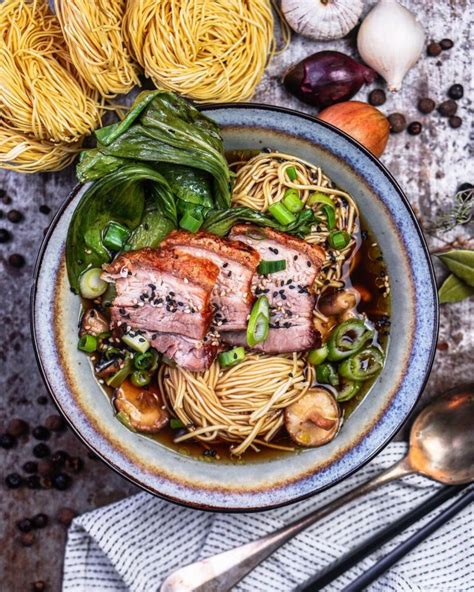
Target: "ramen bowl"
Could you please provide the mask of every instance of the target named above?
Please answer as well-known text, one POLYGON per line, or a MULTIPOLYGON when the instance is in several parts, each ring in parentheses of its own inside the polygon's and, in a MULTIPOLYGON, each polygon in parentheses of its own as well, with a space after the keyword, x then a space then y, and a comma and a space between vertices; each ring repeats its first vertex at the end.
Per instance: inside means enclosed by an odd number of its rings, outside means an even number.
POLYGON ((32 329, 37 356, 44 380, 59 409, 82 440, 112 468, 145 490, 169 500, 197 508, 227 511, 263 510, 297 501, 336 484, 367 462, 387 444, 401 426, 414 406, 426 382, 434 355, 438 326, 438 312, 435 282, 428 251, 418 224, 403 192, 383 165, 357 142, 330 125, 305 115, 279 108, 247 104, 204 107, 204 112, 221 126, 226 150, 259 150, 265 147, 291 154, 318 165, 341 188, 351 193, 383 253, 391 286, 392 324, 385 366, 366 397, 346 420, 338 436, 327 445, 294 453, 243 462, 203 462, 129 430, 116 419, 110 401, 94 377, 87 357, 77 350, 77 327, 81 306, 80 299, 69 290, 65 261, 65 242, 71 217, 84 191, 84 186, 77 186, 66 200, 53 222, 39 254, 32 294, 32 329))

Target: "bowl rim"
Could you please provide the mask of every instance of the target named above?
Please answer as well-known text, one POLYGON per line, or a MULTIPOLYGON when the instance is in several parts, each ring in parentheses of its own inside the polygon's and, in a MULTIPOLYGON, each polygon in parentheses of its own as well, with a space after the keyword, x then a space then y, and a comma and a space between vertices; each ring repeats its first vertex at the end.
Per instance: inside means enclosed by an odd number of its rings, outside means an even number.
POLYGON ((436 352, 436 344, 438 339, 440 317, 436 278, 427 242, 420 225, 403 190, 392 174, 383 163, 357 140, 333 125, 310 115, 293 109, 255 102, 242 102, 240 103, 206 103, 195 105, 199 110, 253 109, 285 113, 328 128, 362 151, 387 179, 393 186, 412 221, 425 255, 434 299, 433 304, 433 324, 432 337, 425 372, 417 394, 406 415, 400 419, 381 444, 372 451, 356 466, 350 469, 346 473, 323 486, 290 499, 281 502, 251 507, 245 506, 241 507, 209 506, 198 503, 189 503, 162 493, 126 473, 124 469, 117 466, 90 443, 63 410, 48 379, 39 351, 35 320, 35 308, 38 285, 38 279, 47 246, 64 212, 85 184, 77 183, 66 197, 53 217, 46 233, 42 240, 35 263, 30 292, 30 329, 36 361, 44 384, 55 406, 65 418, 74 432, 89 450, 95 454, 109 467, 132 484, 149 493, 166 501, 175 503, 181 506, 212 512, 241 513, 251 513, 283 507, 305 500, 338 484, 353 475, 368 463, 384 449, 410 417, 424 390, 429 379, 436 352))

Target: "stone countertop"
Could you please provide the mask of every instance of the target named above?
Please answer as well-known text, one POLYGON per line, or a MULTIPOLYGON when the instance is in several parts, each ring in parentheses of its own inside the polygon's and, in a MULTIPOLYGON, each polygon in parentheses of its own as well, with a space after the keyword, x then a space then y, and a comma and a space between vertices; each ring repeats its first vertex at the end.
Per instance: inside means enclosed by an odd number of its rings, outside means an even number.
MULTIPOLYGON (((427 2, 404 0, 404 4, 414 9, 427 32, 428 39, 452 38, 455 44, 453 49, 444 52, 437 58, 423 57, 406 78, 401 91, 390 97, 380 109, 387 114, 397 111, 404 113, 409 121, 418 120, 423 124, 422 134, 414 137, 405 132, 392 136, 382 160, 402 186, 422 225, 426 228, 439 211, 449 208, 457 187, 464 182, 474 182, 473 155, 469 126, 472 116, 472 82, 470 77, 473 56, 469 51, 470 0, 452 0, 448 2, 427 2), (459 113, 465 123, 455 131, 436 113, 426 116, 416 112, 417 99, 428 95, 438 103, 446 98, 446 90, 454 83, 464 84, 465 96, 459 103, 459 113)), ((56 412, 39 375, 31 342, 29 322, 29 299, 35 260, 44 234, 53 216, 74 184, 74 172, 71 167, 60 173, 22 175, 0 170, 0 228, 7 228, 14 235, 11 242, 0 245, 0 358, 2 370, 0 377, 0 433, 12 417, 24 418, 34 427, 56 412), (8 263, 8 257, 14 253, 22 254, 27 262, 22 269, 14 269, 8 263), (25 218, 14 225, 5 216, 10 209, 19 210, 25 218), (39 206, 47 206, 49 213, 42 213, 39 206)), ((73 477, 73 484, 67 491, 18 489, 9 491, 4 484, 4 477, 32 458, 31 450, 37 442, 30 436, 21 437, 17 446, 10 451, 0 450, 1 481, 0 486, 0 544, 2 559, 0 563, 0 588, 6 592, 28 591, 32 581, 41 580, 47 581, 49 591, 59 591, 66 530, 55 518, 59 509, 66 506, 80 513, 113 502, 139 490, 96 459, 90 458, 86 449, 69 429, 46 442, 54 450, 66 450, 69 454, 84 459, 84 469, 73 477), (35 532, 36 541, 28 548, 20 544, 16 521, 41 512, 50 516, 50 525, 35 532)), ((441 307, 440 339, 432 373, 420 403, 425 402, 456 384, 472 380, 474 365, 472 354, 474 347, 473 300, 441 307)), ((309 113, 315 112, 287 94, 280 84, 281 75, 289 65, 322 48, 336 49, 355 54, 351 39, 325 43, 313 42, 294 36, 290 48, 273 59, 255 95, 256 102, 285 106, 309 113)), ((437 236, 427 235, 430 250, 437 250, 456 239, 473 241, 472 227, 437 236)), ((369 90, 382 84, 375 84, 362 90, 354 99, 365 100, 369 90)), ((435 263, 440 282, 446 273, 439 264, 435 263)))

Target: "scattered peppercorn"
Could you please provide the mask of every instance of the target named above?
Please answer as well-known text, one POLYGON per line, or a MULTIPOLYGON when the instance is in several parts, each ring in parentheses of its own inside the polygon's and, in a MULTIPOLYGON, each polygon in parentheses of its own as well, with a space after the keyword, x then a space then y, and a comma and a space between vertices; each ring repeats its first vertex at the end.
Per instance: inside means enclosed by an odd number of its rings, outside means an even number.
POLYGON ((459 100, 460 99, 464 96, 464 89, 462 85, 460 84, 453 84, 448 90, 448 95, 451 99, 455 100, 459 100))
POLYGON ((9 256, 8 261, 8 262, 11 267, 18 268, 22 268, 25 264, 25 258, 20 254, 13 254, 9 256))
POLYGON ((47 515, 43 513, 39 513, 32 518, 32 523, 34 528, 40 529, 46 527, 49 521, 49 519, 47 515))
POLYGON ((5 479, 5 483, 8 488, 12 489, 16 489, 20 487, 24 484, 24 480, 23 479, 18 473, 14 472, 7 475, 5 479))
POLYGON ((3 190, 2 200, 5 205, 10 205, 12 202, 12 198, 9 196, 5 194, 7 193, 3 190))
POLYGON ((386 95, 383 89, 375 89, 370 92, 368 99, 369 99, 369 103, 374 106, 379 106, 383 105, 386 101, 386 95))
POLYGON ((51 489, 53 486, 52 478, 49 476, 42 476, 40 480, 41 487, 44 489, 51 489))
POLYGON ((7 432, 11 435, 17 438, 27 434, 29 430, 29 426, 27 422, 19 418, 13 418, 8 424, 7 428, 7 432))
POLYGON ((54 465, 52 461, 48 459, 44 458, 46 459, 41 459, 38 464, 38 473, 42 476, 46 476, 44 477, 51 476, 54 472, 54 465))
POLYGON ((66 462, 66 468, 72 472, 72 473, 76 474, 83 470, 84 464, 81 458, 77 457, 70 457, 66 462))
POLYGON ((39 489, 41 488, 40 477, 36 474, 32 474, 27 477, 25 481, 27 487, 34 490, 39 489))
POLYGON ((46 589, 46 583, 43 581, 36 581, 31 584, 31 592, 44 592, 46 589))
POLYGON ((54 432, 58 432, 62 431, 65 427, 65 422, 62 416, 58 415, 51 415, 46 418, 44 423, 45 427, 54 432))
POLYGON ((71 484, 71 480, 70 476, 64 473, 58 473, 53 479, 53 487, 58 490, 63 491, 67 489, 68 489, 71 484))
POLYGON ((17 224, 15 223, 20 223, 24 218, 23 214, 20 211, 13 209, 7 213, 7 219, 11 222, 17 224))
POLYGON ((16 525, 19 530, 24 533, 30 532, 33 528, 33 524, 32 522, 29 518, 25 518, 18 521, 17 521, 16 525))
POLYGON ((0 434, 0 448, 2 448, 6 450, 13 448, 16 444, 16 440, 12 435, 7 433, 2 433, 4 434, 0 434))
POLYGON ((457 189, 457 192, 466 191, 472 189, 474 189, 474 185, 470 183, 463 183, 459 185, 457 189))
POLYGON ((453 41, 451 39, 445 38, 440 41, 440 43, 439 43, 442 49, 443 50, 447 50, 451 49, 454 45, 453 41))
POLYGON ((36 538, 33 532, 29 532, 27 533, 23 533, 20 537, 20 542, 23 546, 28 547, 32 546, 34 543, 36 538))
POLYGON ((419 121, 414 121, 409 124, 407 130, 410 135, 418 135, 421 133, 422 129, 422 125, 419 121))
POLYGON ((58 522, 68 527, 76 516, 77 514, 74 510, 68 507, 64 507, 59 510, 57 517, 58 522))
POLYGON ((10 232, 7 230, 2 228, 1 230, 0 228, 0 243, 6 243, 10 241, 12 237, 10 232))
POLYGON ((451 128, 456 129, 462 126, 462 118, 456 115, 454 116, 449 117, 448 122, 451 128))
POLYGON ((32 432, 33 437, 38 440, 43 441, 48 440, 50 437, 50 430, 45 427, 40 425, 40 426, 35 427, 32 432))
POLYGON ((48 215, 51 211, 51 209, 46 205, 41 205, 39 208, 39 212, 45 215, 48 215))
POLYGON ((35 445, 33 449, 33 455, 37 458, 44 458, 50 455, 51 452, 49 447, 45 444, 44 443, 40 443, 36 445, 35 445))
POLYGON ((440 43, 434 42, 432 42, 428 44, 427 49, 427 54, 431 57, 436 57, 441 54, 443 48, 441 47, 440 43))
POLYGON ((448 117, 455 115, 458 107, 457 102, 451 99, 448 99, 440 104, 437 109, 441 116, 448 117))
POLYGON ((399 133, 403 131, 407 126, 406 119, 404 115, 400 113, 393 113, 388 116, 388 120, 390 125, 390 131, 393 133, 399 133))
POLYGON ((48 403, 48 399, 46 396, 42 395, 43 396, 39 396, 36 401, 39 405, 45 405, 48 403))
POLYGON ((418 109, 421 113, 426 114, 427 114, 431 113, 434 109, 436 105, 435 106, 435 101, 429 98, 423 98, 419 100, 418 105, 418 109))
POLYGON ((27 461, 22 467, 24 472, 28 474, 36 473, 38 470, 38 465, 39 464, 34 461, 27 461))
POLYGON ((69 457, 68 453, 62 450, 57 450, 59 451, 54 452, 52 456, 51 457, 51 462, 57 467, 62 467, 65 463, 66 461, 69 457))

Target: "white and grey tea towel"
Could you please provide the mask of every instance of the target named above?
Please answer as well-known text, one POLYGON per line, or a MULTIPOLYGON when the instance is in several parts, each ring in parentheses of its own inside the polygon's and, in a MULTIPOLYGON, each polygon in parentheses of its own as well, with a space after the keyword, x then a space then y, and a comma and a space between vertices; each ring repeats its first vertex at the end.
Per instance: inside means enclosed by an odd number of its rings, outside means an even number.
MULTIPOLYGON (((385 449, 376 459, 338 486, 313 498, 285 508, 254 514, 215 514, 179 507, 143 493, 76 518, 69 529, 64 568, 63 592, 158 592, 163 578, 176 568, 254 539, 277 528, 361 483, 397 461, 407 451, 404 443, 394 443, 385 449)), ((283 547, 244 579, 234 590, 241 592, 289 592, 297 585, 362 541, 369 534, 393 522, 434 493, 438 486, 424 478, 413 476, 383 487, 341 509, 301 534, 283 547)), ((370 587, 370 592, 461 592, 474 590, 474 508, 468 507, 413 551, 370 587)), ((332 592, 341 590, 364 570, 430 519, 419 522, 325 589, 332 592)))

